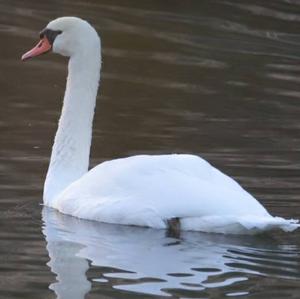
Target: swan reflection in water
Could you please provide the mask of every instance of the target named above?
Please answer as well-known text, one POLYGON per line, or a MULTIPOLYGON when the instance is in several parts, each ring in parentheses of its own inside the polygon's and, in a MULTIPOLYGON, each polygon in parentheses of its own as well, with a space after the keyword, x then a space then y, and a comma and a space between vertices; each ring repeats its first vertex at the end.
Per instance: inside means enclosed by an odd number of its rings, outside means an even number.
POLYGON ((200 292, 231 285, 248 279, 249 275, 265 275, 274 274, 287 277, 299 276, 299 250, 278 245, 275 241, 265 236, 261 237, 233 237, 222 235, 188 232, 184 232, 179 239, 166 236, 166 231, 146 228, 115 225, 82 220, 62 214, 52 209, 44 207, 43 212, 44 225, 43 230, 47 243, 50 260, 48 264, 52 271, 56 276, 56 282, 51 284, 50 288, 55 292, 58 298, 82 299, 92 289, 92 283, 110 285, 116 290, 121 290, 165 296, 170 295, 170 290, 179 289, 184 292, 190 290, 200 292), (87 273, 93 267, 97 267, 99 277, 88 280, 87 273))

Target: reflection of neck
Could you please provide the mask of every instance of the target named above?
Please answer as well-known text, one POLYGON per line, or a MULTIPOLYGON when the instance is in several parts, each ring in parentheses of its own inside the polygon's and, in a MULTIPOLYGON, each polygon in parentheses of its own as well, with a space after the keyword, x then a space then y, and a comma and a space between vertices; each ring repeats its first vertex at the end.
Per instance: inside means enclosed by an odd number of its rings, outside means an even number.
POLYGON ((50 261, 48 265, 51 269, 51 271, 57 275, 56 278, 57 282, 51 284, 49 288, 55 292, 57 296, 57 299, 64 299, 68 298, 77 299, 84 299, 85 295, 90 291, 91 287, 91 283, 87 280, 86 273, 89 268, 89 265, 87 260, 77 256, 78 253, 82 247, 78 244, 71 242, 48 240, 47 249, 49 253, 50 261))
POLYGON ((50 267, 52 273, 56 274, 56 282, 50 284, 49 288, 54 291, 57 296, 57 299, 84 299, 86 294, 91 290, 91 284, 86 277, 86 273, 89 268, 89 263, 87 259, 81 257, 81 251, 85 248, 85 244, 81 244, 69 238, 70 236, 70 225, 64 220, 64 216, 59 213, 56 213, 55 210, 44 207, 42 211, 42 218, 44 222, 43 231, 47 244, 46 246, 50 260, 47 265, 50 267))
POLYGON ((67 187, 71 183, 79 178, 88 171, 90 149, 92 134, 92 124, 98 87, 100 67, 100 44, 99 47, 94 47, 88 51, 86 49, 78 55, 71 56, 69 63, 67 83, 62 111, 52 151, 50 163, 45 183, 44 194, 44 202, 51 206, 51 200, 67 187))

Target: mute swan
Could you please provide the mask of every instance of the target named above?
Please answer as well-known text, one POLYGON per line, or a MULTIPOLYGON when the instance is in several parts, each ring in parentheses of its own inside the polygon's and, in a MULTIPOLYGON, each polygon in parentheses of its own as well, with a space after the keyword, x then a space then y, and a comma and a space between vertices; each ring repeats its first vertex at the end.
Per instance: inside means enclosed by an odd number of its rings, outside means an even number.
POLYGON ((285 231, 291 231, 299 227, 298 221, 271 216, 264 207, 235 181, 218 170, 198 156, 182 154, 158 155, 140 155, 105 162, 88 171, 93 118, 101 66, 101 46, 98 34, 90 24, 80 18, 72 17, 64 17, 52 20, 40 34, 40 40, 37 46, 22 56, 23 61, 50 51, 69 57, 68 75, 62 111, 51 155, 50 163, 45 182, 43 200, 45 205, 52 207, 63 213, 86 219, 119 224, 145 226, 166 229, 171 218, 179 219, 181 230, 196 230, 206 232, 241 234, 252 233, 280 228, 285 231))

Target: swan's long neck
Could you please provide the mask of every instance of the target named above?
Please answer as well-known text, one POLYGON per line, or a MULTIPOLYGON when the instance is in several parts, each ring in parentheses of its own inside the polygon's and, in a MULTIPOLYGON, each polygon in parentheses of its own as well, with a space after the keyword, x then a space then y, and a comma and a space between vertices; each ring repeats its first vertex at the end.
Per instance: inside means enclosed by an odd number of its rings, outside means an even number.
POLYGON ((100 73, 101 56, 100 51, 100 42, 98 47, 94 45, 90 49, 86 49, 77 55, 72 56, 69 61, 67 83, 62 111, 53 147, 48 171, 44 188, 44 203, 51 206, 51 201, 61 193, 66 187, 79 178, 88 171, 90 150, 92 135, 92 126, 100 73))

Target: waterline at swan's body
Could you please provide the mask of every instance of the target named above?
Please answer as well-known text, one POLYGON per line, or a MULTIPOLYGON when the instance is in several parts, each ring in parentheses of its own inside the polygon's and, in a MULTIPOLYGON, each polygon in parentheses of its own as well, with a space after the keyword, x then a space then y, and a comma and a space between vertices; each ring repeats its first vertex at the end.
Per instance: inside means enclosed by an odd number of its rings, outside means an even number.
POLYGON ((271 216, 261 204, 232 179, 213 167, 209 163, 197 156, 186 155, 137 156, 105 162, 88 171, 89 156, 92 134, 92 123, 96 101, 101 63, 100 40, 95 30, 85 21, 72 17, 64 17, 50 22, 42 35, 39 45, 22 56, 24 60, 45 53, 52 48, 54 52, 70 57, 67 84, 62 113, 56 135, 44 189, 44 203, 64 213, 85 219, 131 225, 149 226, 156 228, 166 228, 168 219, 179 218, 181 229, 225 233, 252 233, 279 228, 290 232, 299 226, 295 221, 271 216))

